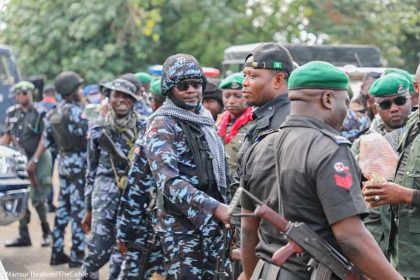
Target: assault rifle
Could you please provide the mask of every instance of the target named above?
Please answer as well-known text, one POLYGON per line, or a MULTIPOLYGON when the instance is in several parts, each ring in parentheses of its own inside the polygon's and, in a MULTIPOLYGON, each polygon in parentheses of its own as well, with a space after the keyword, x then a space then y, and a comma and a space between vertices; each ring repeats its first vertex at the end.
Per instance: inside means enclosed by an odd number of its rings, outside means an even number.
POLYGON ((289 242, 274 253, 272 257, 272 262, 281 267, 293 254, 305 252, 311 256, 308 266, 314 271, 312 275, 311 279, 330 279, 332 273, 344 280, 366 280, 362 273, 347 259, 315 232, 304 223, 290 222, 274 211, 261 201, 249 192, 240 187, 236 192, 231 201, 229 208, 230 214, 238 203, 242 193, 248 196, 258 205, 254 212, 249 214, 233 214, 234 216, 249 217, 258 217, 267 221, 275 227, 287 237, 289 242), (313 274, 318 272, 318 276, 313 274))
POLYGON ((99 144, 103 147, 109 152, 111 156, 111 160, 116 160, 114 161, 118 162, 124 166, 123 174, 117 174, 120 175, 125 175, 129 172, 130 164, 129 160, 124 154, 116 145, 114 142, 106 132, 107 131, 103 130, 99 138, 99 144))

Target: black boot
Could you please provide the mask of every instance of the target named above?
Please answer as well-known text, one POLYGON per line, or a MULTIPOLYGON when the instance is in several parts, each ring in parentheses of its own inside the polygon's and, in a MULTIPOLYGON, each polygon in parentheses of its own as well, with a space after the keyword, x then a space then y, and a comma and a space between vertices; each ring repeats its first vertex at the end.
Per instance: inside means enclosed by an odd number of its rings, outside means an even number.
POLYGON ((27 238, 20 236, 16 239, 11 241, 7 241, 5 244, 5 247, 24 247, 31 246, 31 240, 27 238))
POLYGON ((59 265, 64 264, 69 262, 69 258, 65 253, 61 252, 57 253, 52 253, 50 261, 50 265, 54 266, 55 265, 59 265))
POLYGON ((45 247, 50 246, 52 241, 50 228, 48 222, 44 223, 41 224, 41 225, 43 233, 41 244, 42 247, 45 247))
POLYGON ((16 239, 11 241, 7 241, 5 244, 5 247, 22 247, 31 246, 31 240, 29 236, 29 233, 27 228, 19 228, 19 237, 16 239))

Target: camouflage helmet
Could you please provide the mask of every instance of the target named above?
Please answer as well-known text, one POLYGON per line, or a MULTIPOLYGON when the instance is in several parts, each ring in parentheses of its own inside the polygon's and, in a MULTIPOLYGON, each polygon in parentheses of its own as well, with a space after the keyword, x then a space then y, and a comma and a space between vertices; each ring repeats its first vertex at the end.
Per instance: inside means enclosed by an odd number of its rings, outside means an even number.
POLYGON ((62 96, 64 96, 68 95, 74 91, 79 85, 83 83, 83 79, 75 72, 71 71, 65 71, 63 72, 62 72, 56 77, 55 82, 55 88, 58 93, 62 96))

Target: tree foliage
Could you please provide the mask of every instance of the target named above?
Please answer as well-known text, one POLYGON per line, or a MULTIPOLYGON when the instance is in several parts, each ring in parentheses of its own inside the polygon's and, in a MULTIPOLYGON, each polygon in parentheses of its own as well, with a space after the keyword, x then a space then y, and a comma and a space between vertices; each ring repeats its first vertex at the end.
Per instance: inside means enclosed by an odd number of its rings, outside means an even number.
POLYGON ((306 43, 369 44, 378 46, 389 66, 405 67, 413 72, 418 62, 420 34, 418 0, 404 0, 402 5, 400 0, 202 0, 101 0, 83 1, 79 0, 67 1, 41 0, 34 1, 10 0, 0 13, 0 20, 4 27, 0 34, 2 43, 9 44, 17 51, 20 68, 24 74, 45 74, 49 80, 63 69, 71 69, 80 72, 87 81, 96 81, 100 79, 107 79, 124 72, 135 72, 146 69, 149 64, 163 63, 167 56, 180 52, 189 53, 197 57, 204 66, 219 66, 223 58, 223 50, 230 45, 274 40, 287 43, 306 43))

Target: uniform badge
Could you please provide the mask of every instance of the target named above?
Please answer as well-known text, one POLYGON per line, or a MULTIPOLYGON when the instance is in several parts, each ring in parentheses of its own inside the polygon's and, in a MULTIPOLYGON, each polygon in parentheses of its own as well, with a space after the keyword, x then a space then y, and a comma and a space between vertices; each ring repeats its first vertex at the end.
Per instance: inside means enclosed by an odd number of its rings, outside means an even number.
POLYGON ((334 176, 336 185, 339 187, 349 190, 353 184, 352 175, 348 166, 344 165, 345 164, 341 162, 337 162, 334 164, 334 168, 336 172, 334 176))

